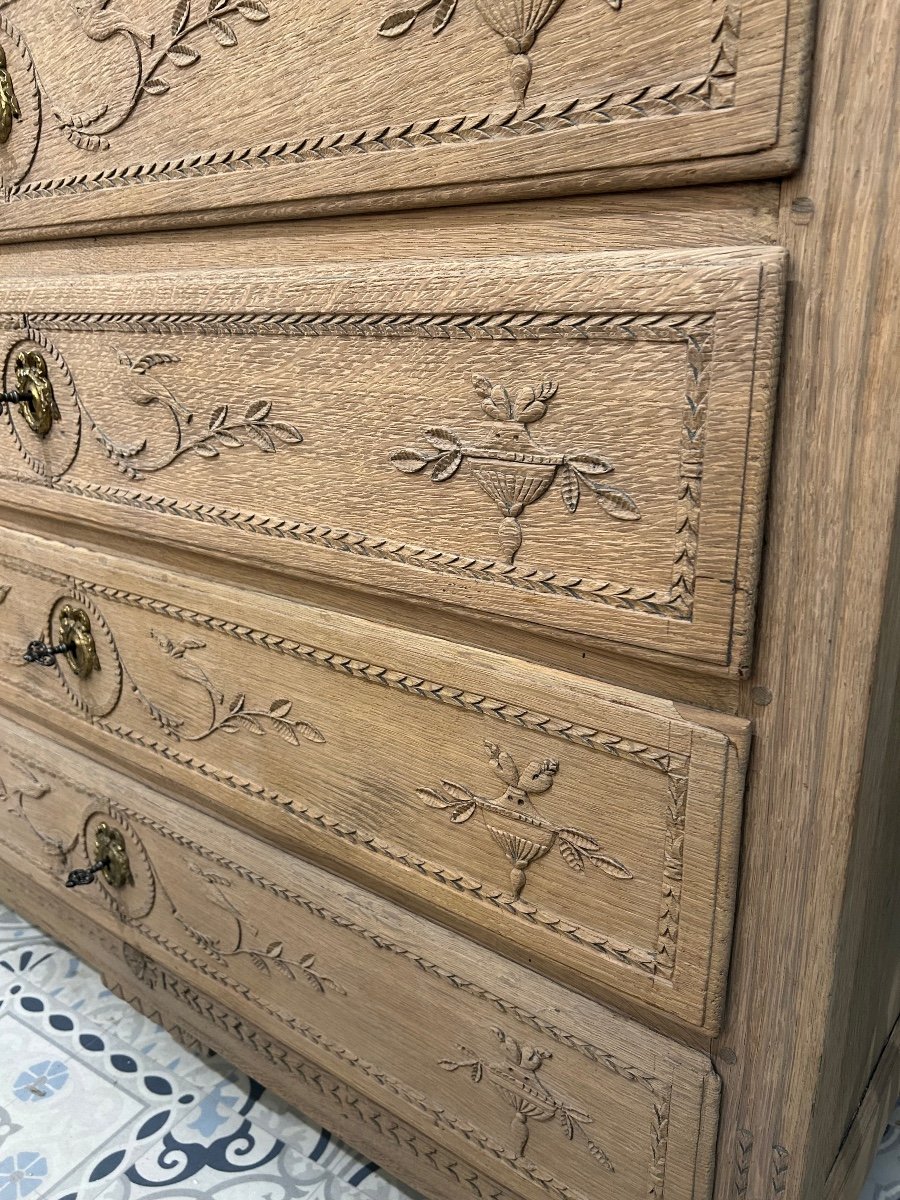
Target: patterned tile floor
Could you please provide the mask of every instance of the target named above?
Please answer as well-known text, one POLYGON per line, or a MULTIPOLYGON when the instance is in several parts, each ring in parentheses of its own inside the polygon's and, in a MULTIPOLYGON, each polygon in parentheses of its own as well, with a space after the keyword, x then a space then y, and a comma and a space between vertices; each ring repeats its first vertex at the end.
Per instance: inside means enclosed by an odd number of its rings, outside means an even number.
POLYGON ((98 974, 20 917, 0 905, 0 1200, 331 1200, 416 1200, 420 1199, 318 1127, 312 1125, 255 1082, 217 1056, 197 1057, 104 988, 98 974))
MULTIPOLYGON (((105 989, 94 971, 14 913, 0 905, 0 1200, 253 1200, 420 1200, 414 1194, 295 1112, 218 1056, 197 1057, 105 989)), ((898 1104, 860 1200, 900 1200, 900 1108, 898 1104)))

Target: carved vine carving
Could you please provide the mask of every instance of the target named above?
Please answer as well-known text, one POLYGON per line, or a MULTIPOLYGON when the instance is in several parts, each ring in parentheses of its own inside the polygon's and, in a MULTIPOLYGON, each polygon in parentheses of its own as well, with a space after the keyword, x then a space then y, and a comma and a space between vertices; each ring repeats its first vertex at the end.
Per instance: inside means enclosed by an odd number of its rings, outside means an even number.
POLYGON ((205 648, 207 644, 198 639, 186 639, 176 643, 164 635, 151 630, 151 637, 169 659, 177 665, 176 673, 181 679, 198 684, 206 694, 211 712, 208 722, 196 732, 186 732, 184 718, 171 714, 148 698, 144 691, 126 671, 132 691, 160 727, 173 738, 188 742, 199 742, 218 732, 233 734, 243 729, 257 736, 264 736, 269 731, 275 732, 284 740, 295 746, 301 745, 301 739, 320 744, 326 742, 323 734, 309 723, 292 716, 293 701, 275 698, 267 707, 249 705, 245 693, 237 693, 228 699, 217 684, 213 682, 201 664, 193 656, 194 652, 205 648))
POLYGON ((217 921, 220 926, 226 913, 230 914, 233 926, 233 935, 230 942, 220 935, 208 935, 182 914, 168 892, 166 893, 174 918, 196 944, 217 963, 224 965, 230 960, 245 958, 260 974, 269 975, 279 973, 292 981, 302 980, 321 993, 332 992, 346 997, 346 990, 317 968, 316 954, 302 951, 299 958, 291 958, 281 940, 273 940, 263 945, 260 931, 243 913, 230 896, 231 880, 196 863, 191 863, 189 869, 213 894, 217 903, 217 921))
POLYGON ((279 445, 299 445, 304 440, 299 430, 291 423, 272 417, 272 402, 262 397, 250 402, 243 413, 235 415, 229 403, 218 404, 198 422, 196 411, 180 400, 158 370, 180 363, 178 356, 165 352, 153 352, 134 358, 121 350, 117 352, 118 363, 127 370, 132 386, 131 403, 147 411, 155 410, 164 412, 169 428, 158 446, 147 435, 129 443, 111 433, 94 414, 81 395, 67 361, 56 345, 41 331, 25 327, 23 342, 37 344, 63 377, 73 420, 67 435, 70 449, 56 469, 49 472, 46 464, 21 437, 13 413, 7 410, 2 414, 18 450, 34 472, 54 482, 67 472, 79 454, 83 421, 106 456, 125 477, 136 481, 163 470, 188 454, 207 460, 218 458, 221 452, 251 445, 263 453, 274 453, 279 445))
MULTIPOLYGON (((243 510, 96 483, 63 479, 72 461, 50 481, 56 490, 135 508, 376 559, 400 563, 433 572, 461 576, 481 582, 683 621, 691 620, 695 589, 707 408, 713 355, 715 316, 710 313, 568 313, 515 312, 454 315, 435 313, 369 314, 325 313, 253 314, 101 313, 7 314, 8 318, 57 356, 44 331, 182 333, 197 336, 401 337, 472 341, 592 340, 683 344, 685 351, 684 402, 671 584, 663 588, 562 574, 558 571, 509 561, 501 554, 491 559, 415 544, 317 522, 243 510)), ((592 468, 588 457, 581 481, 560 461, 556 468, 567 504, 576 504, 585 483, 608 512, 629 517, 632 500, 604 482, 602 474, 592 468)), ((146 460, 118 456, 118 466, 138 477, 146 460)), ((19 441, 16 445, 31 469, 43 477, 46 470, 19 441)), ((450 463, 447 453, 434 456, 436 468, 441 458, 450 463)), ((16 436, 8 413, 3 417, 16 436)))
POLYGON ((81 150, 97 151, 110 149, 110 138, 146 99, 166 94, 172 86, 163 72, 168 68, 183 70, 200 62, 202 40, 227 48, 237 45, 236 18, 259 23, 268 19, 268 10, 263 0, 194 0, 177 0, 167 30, 155 33, 139 26, 107 0, 74 0, 73 6, 83 33, 91 41, 104 42, 116 37, 128 43, 132 62, 129 85, 122 93, 95 107, 78 112, 65 112, 41 89, 42 100, 50 108, 56 125, 67 139, 81 150))
MULTIPOLYGON (((263 784, 200 758, 189 743, 201 742, 226 725, 244 726, 246 716, 264 725, 294 720, 282 701, 273 701, 268 708, 248 705, 243 695, 227 701, 218 687, 193 660, 194 653, 205 648, 205 643, 191 637, 180 642, 156 635, 161 650, 181 668, 187 658, 187 680, 200 686, 209 698, 210 720, 189 732, 145 694, 135 696, 165 735, 159 738, 123 723, 112 710, 95 716, 70 693, 78 711, 104 733, 143 749, 254 800, 276 806, 310 827, 414 871, 465 896, 470 903, 486 905, 517 921, 542 929, 651 976, 674 967, 680 919, 680 895, 689 758, 668 749, 633 741, 486 694, 470 694, 443 682, 402 673, 385 664, 371 663, 131 592, 43 571, 49 581, 76 595, 81 603, 103 600, 136 608, 333 672, 435 703, 474 713, 516 728, 526 729, 639 765, 667 777, 670 791, 683 788, 677 803, 670 801, 667 809, 666 868, 662 894, 659 941, 653 950, 633 945, 538 907, 486 883, 327 814, 299 795, 284 796, 263 784)), ((607 859, 614 872, 628 869, 604 853, 591 835, 561 827, 560 833, 584 861, 596 864, 595 854, 607 859)), ((39 571, 34 565, 0 557, 2 564, 31 575, 39 571)), ((298 730, 292 738, 281 728, 279 734, 297 745, 300 737, 318 740, 298 730)), ((127 686, 140 690, 123 663, 122 670, 127 686)), ((98 608, 98 624, 106 624, 98 608)), ((544 832, 557 828, 547 823, 544 832)))
POLYGON ((478 811, 485 827, 512 867, 510 877, 513 895, 517 900, 525 886, 529 866, 547 855, 554 846, 558 846, 563 862, 574 871, 584 872, 586 862, 595 865, 613 877, 624 880, 633 879, 633 873, 622 863, 604 851, 597 839, 578 829, 558 826, 541 817, 531 797, 548 792, 560 767, 557 759, 534 760, 520 770, 511 755, 492 743, 486 742, 491 763, 506 789, 493 800, 481 797, 462 784, 443 780, 441 792, 426 788, 417 790, 417 795, 430 807, 448 811, 451 821, 458 825, 466 822, 478 811))
MULTIPOLYGON (((29 181, 33 153, 15 180, 6 180, 6 201, 35 199, 231 172, 237 167, 248 169, 311 163, 343 157, 431 149, 437 146, 528 137, 626 121, 649 120, 734 107, 741 19, 741 0, 728 0, 714 15, 709 35, 709 67, 701 75, 648 85, 641 83, 596 97, 575 95, 527 106, 521 102, 507 110, 399 121, 395 126, 317 132, 260 145, 222 148, 144 163, 131 163, 95 171, 29 181)), ((155 73, 165 61, 177 68, 190 67, 200 59, 200 50, 185 44, 189 25, 174 21, 163 50, 149 48, 142 39, 151 35, 135 27, 111 28, 124 19, 105 12, 103 0, 78 0, 88 19, 88 37, 93 30, 129 40, 134 61, 132 92, 121 99, 118 107, 72 115, 54 112, 54 120, 75 145, 88 151, 104 148, 108 135, 123 123, 144 97, 169 90, 155 73)), ((524 100, 530 79, 530 50, 539 29, 534 26, 535 11, 545 25, 559 6, 559 0, 543 0, 532 12, 527 28, 501 0, 477 0, 487 24, 501 32, 511 20, 514 33, 506 44, 511 56, 511 81, 515 94, 524 100)), ((211 15, 209 34, 225 47, 236 33, 224 18, 237 13, 251 20, 265 20, 261 0, 244 0, 237 4, 216 0, 219 7, 211 15)), ((34 149, 40 135, 40 94, 35 70, 20 33, 0 15, 0 31, 24 49, 37 109, 34 149)), ((395 30, 380 31, 399 36, 405 18, 431 8, 431 4, 400 11, 395 30)), ((451 0, 435 0, 435 10, 440 5, 444 29, 454 13, 451 0)), ((191 34, 198 32, 205 18, 189 26, 191 34)))
POLYGON ((567 511, 575 514, 584 488, 593 492, 601 508, 613 518, 628 521, 640 520, 638 506, 630 495, 602 480, 615 469, 610 461, 593 451, 545 452, 534 442, 530 426, 543 418, 558 384, 545 380, 538 388, 523 385, 512 390, 477 374, 474 378, 475 392, 482 398, 481 409, 492 423, 488 442, 469 446, 454 430, 435 426, 426 430, 424 437, 434 449, 424 452, 405 448, 390 453, 390 462, 402 473, 415 474, 429 467, 433 483, 449 480, 466 460, 470 462, 475 481, 496 504, 503 517, 498 534, 505 562, 513 563, 523 541, 519 518, 527 507, 541 498, 559 479, 561 498, 567 511))
POLYGON ((511 1123, 512 1153, 517 1157, 524 1155, 530 1136, 530 1122, 541 1123, 557 1121, 568 1141, 574 1140, 576 1130, 583 1139, 590 1153, 607 1171, 614 1172, 614 1167, 607 1153, 587 1135, 584 1127, 593 1123, 590 1116, 556 1094, 547 1086, 539 1074, 544 1063, 552 1057, 552 1052, 525 1045, 498 1027, 491 1029, 500 1042, 505 1062, 486 1062, 462 1045, 458 1047, 464 1058, 460 1060, 441 1060, 440 1064, 446 1071, 469 1070, 473 1083, 478 1084, 485 1078, 515 1110, 511 1123))

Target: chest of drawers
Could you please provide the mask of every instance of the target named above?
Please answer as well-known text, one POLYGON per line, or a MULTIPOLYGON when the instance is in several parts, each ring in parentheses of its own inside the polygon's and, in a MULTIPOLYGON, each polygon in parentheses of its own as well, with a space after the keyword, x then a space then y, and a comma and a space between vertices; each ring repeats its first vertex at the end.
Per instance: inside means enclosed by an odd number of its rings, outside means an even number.
POLYGON ((0 5, 0 370, 0 895, 100 966, 113 989, 190 1040, 213 1046, 434 1200, 854 1200, 898 1077, 898 656, 895 527, 900 431, 890 393, 892 274, 887 2, 818 13, 806 2, 459 1, 373 8, 266 0, 23 4, 0 5))

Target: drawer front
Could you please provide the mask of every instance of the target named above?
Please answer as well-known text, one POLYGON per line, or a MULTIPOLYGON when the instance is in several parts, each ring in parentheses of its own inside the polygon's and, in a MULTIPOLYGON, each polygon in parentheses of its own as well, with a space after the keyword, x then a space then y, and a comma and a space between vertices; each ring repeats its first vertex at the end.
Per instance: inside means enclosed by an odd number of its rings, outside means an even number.
POLYGON ((7 532, 0 567, 6 598, 0 610, 3 650, 12 667, 0 691, 7 705, 50 721, 131 769, 147 772, 331 866, 386 889, 596 995, 612 989, 699 1026, 714 1028, 721 1014, 730 930, 747 724, 727 717, 698 722, 663 702, 522 662, 252 593, 239 593, 7 532), (22 662, 22 649, 35 636, 61 644, 65 606, 87 613, 96 649, 96 668, 80 679, 63 659, 48 668, 22 662))
POLYGON ((417 262, 399 266, 231 272, 4 281, 0 330, 7 388, 15 388, 23 360, 43 362, 59 415, 46 434, 33 431, 21 409, 10 409, 0 430, 0 488, 12 501, 157 539, 253 558, 271 570, 310 572, 358 589, 400 594, 560 632, 571 639, 593 638, 720 673, 744 671, 748 664, 781 312, 782 256, 776 249, 417 262))
POLYGON ((720 1089, 708 1060, 372 895, 150 791, 4 722, 0 753, 3 804, 0 819, 0 856, 61 893, 65 871, 94 857, 98 827, 115 830, 127 857, 131 881, 115 888, 100 874, 92 886, 67 892, 72 908, 131 943, 127 961, 146 987, 178 991, 180 976, 456 1152, 524 1200, 706 1200, 720 1089))
POLYGON ((0 12, 3 89, 0 93, 0 221, 7 236, 44 236, 109 223, 199 224, 245 216, 384 207, 587 189, 779 174, 795 165, 800 137, 802 42, 812 0, 682 0, 676 7, 666 0, 583 0, 430 2, 406 5, 400 0, 353 6, 333 0, 311 7, 278 0, 137 0, 46 2, 0 12))

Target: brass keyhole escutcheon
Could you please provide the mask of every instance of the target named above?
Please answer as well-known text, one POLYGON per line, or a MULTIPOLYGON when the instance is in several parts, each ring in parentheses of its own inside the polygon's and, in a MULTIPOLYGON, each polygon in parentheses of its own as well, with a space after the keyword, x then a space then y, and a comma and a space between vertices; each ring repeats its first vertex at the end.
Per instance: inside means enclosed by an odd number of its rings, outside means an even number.
POLYGON ((14 366, 16 386, 15 391, 4 393, 0 397, 0 404, 19 407, 29 428, 40 437, 45 437, 50 431, 54 421, 59 419, 60 413, 56 402, 45 359, 38 351, 22 350, 16 356, 14 366))
POLYGON ((21 113, 4 51, 0 47, 0 145, 6 144, 9 140, 13 126, 13 120, 21 118, 21 113))
POLYGON ((84 610, 73 605, 65 604, 60 611, 59 622, 59 643, 65 647, 64 656, 69 667, 78 678, 85 678, 93 672, 101 669, 94 639, 92 635, 90 618, 84 610))
POLYGON ((106 860, 102 872, 105 879, 113 888, 119 888, 134 882, 128 858, 124 837, 118 829, 102 821, 97 827, 94 842, 95 853, 98 861, 106 860))
POLYGON ((102 821, 95 830, 94 845, 95 862, 89 868, 72 870, 66 879, 66 886, 71 888, 89 885, 93 882, 97 874, 102 873, 107 883, 117 889, 134 882, 128 858, 126 844, 120 831, 102 821))

